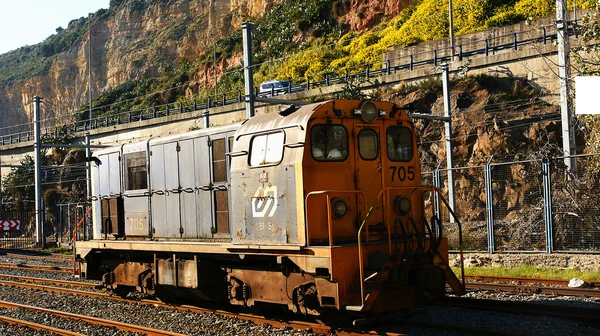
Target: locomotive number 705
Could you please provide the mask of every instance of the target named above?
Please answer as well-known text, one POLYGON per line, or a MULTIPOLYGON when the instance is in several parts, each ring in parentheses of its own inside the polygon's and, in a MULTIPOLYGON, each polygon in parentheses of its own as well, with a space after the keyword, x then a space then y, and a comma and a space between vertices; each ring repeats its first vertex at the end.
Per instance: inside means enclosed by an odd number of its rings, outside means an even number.
POLYGON ((404 181, 407 179, 412 182, 415 178, 414 166, 407 166, 409 167, 401 166, 398 167, 394 166, 389 166, 390 170, 392 170, 392 182, 394 182, 396 178, 396 176, 399 181, 404 181))

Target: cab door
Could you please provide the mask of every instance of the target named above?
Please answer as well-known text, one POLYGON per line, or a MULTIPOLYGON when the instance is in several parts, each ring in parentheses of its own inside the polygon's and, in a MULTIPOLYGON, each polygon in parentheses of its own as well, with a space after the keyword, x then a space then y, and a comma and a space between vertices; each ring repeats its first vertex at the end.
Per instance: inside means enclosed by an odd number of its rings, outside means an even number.
MULTIPOLYGON (((380 143, 380 127, 377 125, 354 125, 355 153, 355 178, 356 188, 365 193, 366 199, 365 209, 368 213, 382 187, 382 165, 380 143)), ((382 222, 382 214, 381 209, 382 205, 380 200, 373 210, 367 223, 369 225, 375 225, 382 222)), ((362 203, 359 208, 363 207, 362 203)))

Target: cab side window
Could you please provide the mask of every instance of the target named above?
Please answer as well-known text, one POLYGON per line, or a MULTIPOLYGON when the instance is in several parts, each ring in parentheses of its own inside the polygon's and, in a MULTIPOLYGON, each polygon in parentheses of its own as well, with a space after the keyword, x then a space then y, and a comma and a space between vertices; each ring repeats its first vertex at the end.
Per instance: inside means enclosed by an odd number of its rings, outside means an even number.
POLYGON ((147 177, 146 152, 137 152, 137 153, 124 154, 125 166, 125 190, 135 190, 146 189, 148 188, 147 177))
POLYGON ((258 135, 252 138, 250 146, 250 166, 253 167, 268 165, 277 164, 283 159, 283 149, 285 133, 280 131, 278 132, 262 135, 258 135))
POLYGON ((388 158, 392 161, 401 162, 408 162, 412 160, 413 156, 413 139, 411 130, 409 128, 401 126, 391 126, 387 128, 387 134, 386 138, 388 158))
POLYGON ((317 161, 345 161, 348 156, 348 140, 347 131, 345 127, 341 125, 323 124, 315 125, 311 128, 310 137, 311 135, 311 151, 313 158, 317 161))

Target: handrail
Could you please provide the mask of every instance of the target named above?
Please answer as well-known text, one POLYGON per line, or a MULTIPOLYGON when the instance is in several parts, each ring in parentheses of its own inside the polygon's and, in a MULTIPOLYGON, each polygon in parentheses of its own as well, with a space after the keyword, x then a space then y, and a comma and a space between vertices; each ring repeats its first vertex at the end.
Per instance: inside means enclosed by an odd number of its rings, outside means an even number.
MULTIPOLYGON (((90 206, 89 208, 82 217, 81 219, 75 227, 73 233, 73 255, 74 259, 73 264, 73 273, 77 276, 78 272, 76 265, 77 265, 76 254, 76 246, 75 242, 77 241, 78 231, 79 227, 84 223, 85 219, 93 209, 93 206, 90 206)), ((84 207, 79 205, 76 207, 84 207)))
MULTIPOLYGON (((459 243, 459 247, 461 270, 462 282, 463 288, 467 285, 465 284, 464 263, 464 255, 462 233, 462 224, 454 211, 448 202, 445 198, 440 196, 442 192, 440 188, 433 186, 423 186, 415 189, 413 192, 421 190, 430 190, 433 194, 437 194, 437 198, 442 200, 448 210, 453 217, 457 225, 458 229, 459 243)), ((441 214, 440 216, 440 236, 441 234, 441 214)))
MULTIPOLYGON (((330 198, 332 193, 339 194, 354 194, 361 195, 363 199, 364 203, 366 203, 366 197, 363 191, 359 190, 323 190, 321 191, 313 191, 308 193, 305 198, 305 225, 306 247, 310 246, 310 240, 308 226, 308 197, 316 195, 321 195, 325 194, 327 198, 327 210, 328 226, 329 246, 332 247, 333 245, 333 229, 331 221, 332 217, 331 210, 331 203, 330 198)), ((364 212, 364 205, 363 210, 364 212)))

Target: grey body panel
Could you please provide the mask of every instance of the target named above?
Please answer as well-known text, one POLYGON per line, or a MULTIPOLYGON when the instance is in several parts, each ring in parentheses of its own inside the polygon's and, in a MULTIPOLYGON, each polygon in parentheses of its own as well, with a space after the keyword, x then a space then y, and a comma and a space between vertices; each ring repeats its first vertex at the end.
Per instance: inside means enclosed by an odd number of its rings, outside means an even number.
POLYGON ((113 152, 99 154, 97 157, 101 162, 101 164, 97 166, 99 177, 99 185, 98 196, 103 197, 112 197, 121 195, 122 190, 121 185, 121 170, 120 166, 121 162, 119 159, 121 151, 117 150, 113 152))
POLYGON ((148 236, 150 227, 148 209, 149 208, 148 201, 148 197, 143 196, 124 197, 125 221, 125 236, 148 236))
POLYGON ((211 193, 209 189, 211 184, 210 169, 211 164, 208 158, 210 157, 210 153, 208 145, 208 136, 204 136, 193 139, 195 149, 193 158, 195 163, 195 174, 196 178, 195 185, 195 191, 194 196, 196 204, 196 216, 197 230, 199 238, 212 238, 213 216, 211 204, 211 193))
POLYGON ((197 207, 195 191, 196 179, 196 171, 195 148, 193 139, 187 139, 179 142, 180 149, 178 157, 178 171, 180 182, 181 191, 179 194, 180 211, 182 234, 182 238, 198 238, 197 213, 197 207))
POLYGON ((151 153, 150 158, 152 202, 151 202, 153 230, 153 237, 158 238, 178 238, 180 235, 179 231, 180 225, 179 200, 179 196, 178 192, 173 192, 178 189, 177 152, 176 150, 177 142, 162 144, 150 144, 150 151, 151 153))
POLYGON ((225 127, 196 131, 183 134, 150 140, 149 145, 150 153, 150 185, 152 192, 151 208, 153 228, 153 238, 160 239, 178 238, 185 239, 213 239, 214 217, 211 176, 212 163, 209 142, 211 137, 223 138, 225 134, 231 133, 240 125, 231 125, 225 127))

